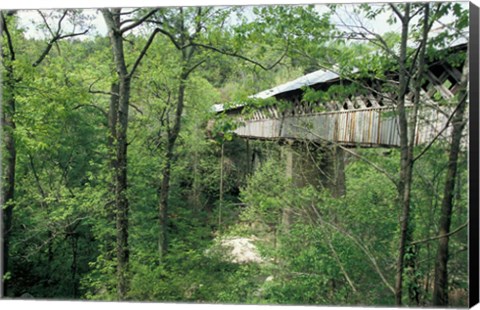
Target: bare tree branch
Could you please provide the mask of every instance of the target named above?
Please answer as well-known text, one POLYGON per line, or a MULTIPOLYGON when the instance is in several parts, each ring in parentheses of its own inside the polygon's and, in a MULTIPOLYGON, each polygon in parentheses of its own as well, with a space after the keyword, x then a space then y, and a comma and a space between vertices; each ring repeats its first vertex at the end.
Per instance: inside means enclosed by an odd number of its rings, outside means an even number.
POLYGON ((125 27, 120 29, 120 33, 125 33, 125 32, 130 30, 133 29, 141 24, 153 15, 158 11, 158 9, 154 9, 152 10, 141 18, 135 22, 125 27))
POLYGON ((131 103, 129 103, 129 106, 133 107, 136 111, 143 115, 143 111, 141 110, 135 105, 131 103))
POLYGON ((353 241, 364 253, 370 261, 383 282, 392 293, 395 293, 393 286, 389 283, 381 270, 375 258, 371 253, 367 247, 360 241, 355 237, 346 231, 335 225, 323 219, 323 218, 312 204, 312 208, 316 214, 318 220, 321 224, 325 224, 330 227, 339 232, 353 241))
POLYGON ((134 63, 131 70, 130 69, 129 77, 133 76, 136 70, 146 53, 153 41, 156 35, 159 31, 159 30, 157 27, 151 34, 145 45, 134 63))
MULTIPOLYGON (((202 29, 203 26, 201 22, 202 18, 202 7, 198 7, 197 10, 197 21, 194 34, 190 36, 190 41, 192 41, 196 39, 200 33, 202 29)), ((208 14, 208 9, 207 12, 208 14)))
POLYGON ((460 101, 453 112, 452 112, 447 120, 446 124, 444 126, 437 134, 429 143, 418 155, 413 158, 413 162, 414 162, 424 155, 433 144, 443 133, 448 127, 453 118, 461 104, 467 99, 467 98, 466 94, 460 101))
POLYGON ((119 13, 113 13, 111 10, 107 9, 100 9, 100 11, 104 17, 105 21, 107 25, 107 28, 116 33, 118 33, 120 30, 115 22, 116 18, 118 21, 119 17, 120 16, 114 16, 114 14, 120 14, 120 11, 121 10, 117 10, 119 13))
POLYGON ((460 31, 454 27, 452 25, 453 22, 449 23, 445 23, 438 19, 438 20, 435 21, 444 27, 448 29, 454 34, 458 35, 467 40, 470 38, 465 34, 465 32, 460 31))
POLYGON ((221 54, 238 58, 251 63, 258 66, 264 70, 269 70, 273 68, 277 65, 283 60, 286 55, 288 51, 288 43, 285 51, 280 58, 271 65, 269 66, 268 67, 260 63, 245 56, 239 54, 235 52, 231 52, 224 50, 218 48, 213 46, 200 43, 191 43, 191 45, 193 45, 207 49, 214 51, 221 54))
POLYGON ((340 260, 340 259, 335 249, 332 244, 331 240, 329 239, 327 243, 332 252, 333 255, 342 272, 343 273, 345 278, 349 284, 353 291, 353 292, 357 293, 357 290, 353 282, 349 276, 340 260))
POLYGON ((57 24, 57 35, 61 33, 62 23, 62 22, 67 15, 68 11, 66 10, 65 10, 62 15, 57 24))
POLYGON ((101 78, 99 78, 97 79, 89 85, 89 90, 88 88, 89 93, 96 94, 100 94, 112 96, 119 96, 119 94, 118 93, 103 91, 96 90, 92 90, 93 85, 98 82, 101 78))
POLYGON ((198 67, 204 63, 205 63, 207 59, 204 59, 198 62, 194 65, 188 69, 187 69, 185 73, 187 76, 191 74, 191 72, 192 72, 198 67))
MULTIPOLYGON (((7 25, 3 12, 0 12, 0 15, 2 23, 2 29, 5 33, 7 37, 7 43, 10 55, 10 60, 15 60, 15 52, 12 39, 8 28, 7 25)), ((2 56, 4 56, 3 53, 3 49, 2 52, 2 56)))
POLYGON ((106 119, 108 118, 108 114, 107 113, 104 109, 99 106, 92 104, 79 104, 72 109, 75 110, 76 110, 83 107, 92 107, 98 110, 104 115, 106 119))
POLYGON ((40 179, 37 172, 36 168, 35 168, 33 156, 28 152, 27 151, 27 155, 29 158, 30 166, 31 166, 34 177, 39 191, 43 199, 41 202, 41 203, 43 207, 46 198, 46 194, 41 184, 40 179))
POLYGON ((413 114, 410 118, 414 121, 408 126, 410 131, 407 135, 408 139, 408 159, 411 163, 413 169, 414 159, 414 155, 415 137, 417 129, 419 107, 420 103, 422 86, 422 78, 423 78, 426 65, 425 64, 425 56, 426 48, 428 37, 429 28, 432 24, 429 24, 430 8, 430 4, 426 2, 423 6, 425 11, 424 15, 422 40, 418 49, 417 48, 418 53, 414 56, 419 58, 416 72, 412 79, 413 79, 414 96, 413 101, 413 114))
POLYGON ((164 29, 160 28, 158 28, 158 31, 163 34, 166 35, 178 50, 181 50, 186 47, 184 46, 182 46, 178 43, 173 35, 174 34, 172 34, 164 29))
POLYGON ((389 5, 394 12, 398 17, 401 20, 403 20, 405 17, 398 9, 395 5, 396 4, 390 3, 389 4, 389 5))
MULTIPOLYGON (((421 12, 422 12, 422 8, 421 6, 418 10, 411 14, 410 15, 410 19, 412 19, 421 12)), ((438 4, 440 4, 439 2, 438 4)))
POLYGON ((33 67, 37 67, 44 59, 48 54, 53 46, 53 43, 56 41, 50 41, 47 45, 47 46, 39 57, 32 65, 33 67))
POLYGON ((42 18, 47 28, 52 36, 47 45, 36 61, 31 65, 36 68, 45 58, 49 53, 54 44, 57 44, 58 41, 66 38, 79 36, 88 33, 89 29, 84 30, 86 31, 75 33, 75 32, 63 35, 61 34, 62 24, 63 21, 68 14, 68 10, 65 10, 60 18, 59 17, 57 28, 55 33, 49 25, 47 19, 43 13, 39 9, 38 12, 42 18))
POLYGON ((63 39, 71 37, 74 37, 87 34, 89 30, 88 29, 82 32, 68 34, 59 36, 57 40, 57 41, 63 39))
MULTIPOLYGON (((41 10, 37 10, 38 13, 42 18, 44 22, 44 24, 50 33, 52 38, 53 38, 57 37, 60 33, 61 29, 61 23, 66 15, 67 15, 68 11, 66 10, 63 11, 63 14, 59 20, 58 23, 56 32, 53 31, 48 22, 46 17, 41 10)), ((59 53, 60 53, 60 48, 58 44, 58 42, 52 42, 51 46, 47 45, 48 52, 50 50, 53 45, 54 44, 55 44, 59 53)), ((36 66, 35 64, 34 67, 36 66)))
POLYGON ((137 8, 135 9, 134 9, 130 11, 126 12, 112 13, 112 16, 116 16, 129 15, 134 13, 140 10, 142 8, 137 8))
POLYGON ((126 23, 134 22, 136 20, 134 19, 126 19, 122 21, 121 20, 120 25, 122 25, 126 23))
POLYGON ((41 10, 37 10, 38 13, 41 17, 42 18, 45 25, 47 29, 50 33, 52 37, 54 37, 58 34, 58 30, 55 34, 48 23, 47 19, 41 10))
MULTIPOLYGON (((433 25, 436 20, 433 18, 430 22, 427 27, 424 27, 423 31, 427 33, 427 35, 424 35, 421 44, 420 42, 420 47, 415 50, 415 54, 413 57, 412 64, 416 63, 421 51, 423 50, 424 51, 425 50, 428 37, 428 33, 429 33, 433 25)), ((436 8, 436 12, 433 13, 432 16, 435 16, 436 14, 440 9, 441 3, 437 3, 436 8)), ((413 74, 413 70, 416 66, 412 65, 412 69, 409 74, 412 76, 413 74)))
POLYGON ((431 237, 415 241, 414 241, 409 244, 410 246, 418 244, 427 242, 432 241, 443 238, 448 237, 457 233, 463 229, 464 228, 468 226, 468 220, 467 222, 459 226, 459 227, 447 234, 431 237))

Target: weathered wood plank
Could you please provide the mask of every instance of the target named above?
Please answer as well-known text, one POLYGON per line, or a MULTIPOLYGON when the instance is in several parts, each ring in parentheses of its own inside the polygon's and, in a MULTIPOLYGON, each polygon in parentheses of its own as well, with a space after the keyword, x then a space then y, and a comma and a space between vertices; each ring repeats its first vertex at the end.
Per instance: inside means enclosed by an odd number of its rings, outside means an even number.
MULTIPOLYGON (((347 145, 388 146, 399 146, 399 133, 396 115, 393 108, 384 108, 386 107, 347 111, 341 111, 284 117, 283 119, 254 119, 247 121, 234 132, 238 135, 244 137, 266 139, 288 138, 293 139, 324 140, 347 145)), ((448 119, 447 115, 433 109, 424 108, 420 110, 415 144, 422 144, 430 142, 444 127, 448 119)), ((445 130, 444 136, 449 135, 449 130, 445 130)))

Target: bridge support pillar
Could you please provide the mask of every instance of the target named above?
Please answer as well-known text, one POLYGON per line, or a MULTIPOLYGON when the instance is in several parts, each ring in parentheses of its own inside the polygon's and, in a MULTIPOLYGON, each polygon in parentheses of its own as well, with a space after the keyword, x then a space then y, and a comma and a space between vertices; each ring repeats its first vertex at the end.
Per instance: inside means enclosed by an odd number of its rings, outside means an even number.
MULTIPOLYGON (((311 143, 297 142, 287 140, 282 149, 282 153, 286 166, 286 176, 292 180, 292 186, 301 187, 312 185, 319 190, 328 190, 334 198, 344 196, 346 191, 345 187, 344 156, 344 151, 339 147, 328 145, 319 145, 311 143)), ((289 207, 285 207, 282 214, 282 226, 287 233, 293 221, 293 214, 289 207)))
POLYGON ((283 149, 284 156, 286 164, 286 172, 288 177, 292 179, 292 185, 298 187, 303 187, 308 185, 312 185, 319 190, 327 189, 335 197, 342 197, 345 193, 344 151, 339 147, 328 145, 319 145, 310 143, 287 141, 283 149))

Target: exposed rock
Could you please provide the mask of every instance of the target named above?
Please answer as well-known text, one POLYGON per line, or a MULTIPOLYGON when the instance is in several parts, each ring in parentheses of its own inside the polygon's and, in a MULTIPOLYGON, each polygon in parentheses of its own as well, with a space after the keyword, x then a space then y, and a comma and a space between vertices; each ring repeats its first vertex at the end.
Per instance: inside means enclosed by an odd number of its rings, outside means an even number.
POLYGON ((227 250, 226 253, 229 258, 231 262, 240 264, 245 263, 260 263, 264 262, 258 251, 256 247, 252 242, 256 238, 233 237, 222 239, 219 242, 220 248, 223 248, 223 251, 227 250))

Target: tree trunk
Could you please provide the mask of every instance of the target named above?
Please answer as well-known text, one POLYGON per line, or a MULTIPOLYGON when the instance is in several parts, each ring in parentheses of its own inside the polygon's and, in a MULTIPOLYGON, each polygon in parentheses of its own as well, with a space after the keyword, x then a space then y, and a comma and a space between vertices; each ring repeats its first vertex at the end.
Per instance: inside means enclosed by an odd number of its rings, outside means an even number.
MULTIPOLYGON (((291 182, 292 186, 295 186, 294 165, 294 158, 293 141, 287 140, 282 150, 284 154, 286 166, 285 173, 286 171, 286 176, 291 182)), ((281 226, 282 232, 285 236, 289 234, 293 219, 292 211, 289 205, 284 205, 282 212, 281 226)))
POLYGON ((128 234, 128 221, 129 205, 127 195, 127 149, 128 145, 127 140, 128 118, 131 78, 127 71, 124 57, 123 42, 123 38, 120 30, 120 9, 114 9, 115 17, 109 10, 102 10, 108 28, 119 84, 117 120, 116 133, 116 148, 115 186, 116 239, 117 271, 117 296, 119 300, 125 299, 128 288, 127 277, 129 257, 128 234))
MULTIPOLYGON (((109 135, 107 140, 107 144, 109 148, 110 152, 109 154, 110 158, 110 167, 113 171, 116 166, 115 152, 110 151, 114 149, 117 132, 117 119, 118 115, 119 93, 119 85, 116 83, 112 83, 111 88, 110 106, 109 107, 108 117, 109 135)), ((114 183, 112 179, 112 184, 114 183)))
MULTIPOLYGON (((119 85, 116 83, 112 83, 111 90, 110 104, 108 114, 108 122, 109 130, 107 142, 109 161, 109 165, 111 173, 110 176, 109 185, 108 200, 105 207, 106 215, 108 226, 116 227, 115 219, 116 219, 115 197, 116 187, 116 179, 117 163, 115 147, 116 148, 117 125, 119 96, 119 85)), ((113 234, 107 236, 106 240, 104 240, 105 244, 105 256, 106 260, 111 260, 115 248, 116 238, 113 234)))
MULTIPOLYGON (((115 157, 113 165, 115 165, 114 173, 115 191, 116 238, 117 240, 116 248, 117 256, 117 296, 119 300, 125 299, 128 288, 128 283, 127 278, 129 258, 128 233, 129 221, 128 223, 129 205, 127 194, 127 150, 128 146, 127 137, 129 106, 131 82, 132 76, 146 53, 158 31, 154 30, 131 68, 130 72, 128 72, 125 60, 123 43, 124 39, 123 34, 127 31, 131 30, 141 24, 145 19, 154 14, 157 10, 152 10, 137 22, 121 28, 125 21, 121 21, 121 9, 102 9, 101 11, 108 29, 116 71, 118 79, 118 103, 116 101, 116 96, 114 93, 111 99, 111 108, 117 104, 116 120, 115 121, 113 111, 110 111, 110 118, 109 122, 111 131, 115 134, 115 157), (116 122, 116 126, 111 125, 116 122)), ((112 86, 113 91, 117 86, 112 86)))
MULTIPOLYGON (((409 183, 408 190, 410 193, 413 175, 414 157, 414 151, 417 128, 418 110, 419 112, 422 86, 425 68, 425 54, 429 31, 431 26, 430 21, 430 3, 424 3, 423 27, 423 31, 418 53, 416 73, 414 77, 412 86, 414 91, 413 104, 413 114, 410 119, 410 129, 408 143, 408 163, 409 167, 407 181, 409 183)), ((407 242, 406 247, 405 268, 407 269, 408 283, 408 294, 410 302, 418 306, 420 302, 419 280, 417 274, 417 264, 418 250, 416 246, 410 246, 411 238, 414 228, 414 219, 408 219, 410 232, 408 233, 409 237, 406 241, 407 242)), ((404 206, 410 208, 410 201, 407 201, 404 206)))
POLYGON ((159 189, 159 234, 158 247, 160 259, 162 259, 166 254, 168 250, 168 204, 169 190, 171 170, 171 166, 173 154, 173 144, 168 143, 165 161, 165 165, 162 172, 162 180, 161 185, 159 189))
POLYGON ((402 209, 402 214, 400 220, 400 233, 399 250, 396 268, 397 270, 395 288, 395 301, 396 305, 402 305, 402 292, 404 264, 404 258, 406 251, 406 245, 412 240, 412 234, 409 223, 411 178, 412 172, 412 163, 409 159, 408 126, 408 121, 405 109, 405 97, 407 89, 407 83, 406 53, 408 36, 408 29, 410 18, 410 3, 405 4, 405 12, 402 21, 401 43, 399 61, 400 68, 399 77, 399 88, 397 102, 397 108, 399 124, 401 160, 400 163, 400 175, 398 187, 398 197, 399 203, 402 209))
MULTIPOLYGON (((5 33, 7 41, 6 47, 1 47, 2 62, 6 70, 5 79, 0 86, 3 87, 3 98, 0 98, 2 106, 2 130, 4 150, 7 154, 2 154, 1 163, 3 169, 0 203, 2 217, 3 223, 1 223, 3 239, 2 248, 2 256, 0 259, 2 266, 0 266, 0 281, 2 281, 0 297, 7 296, 8 292, 8 281, 4 280, 4 276, 9 270, 9 257, 13 215, 15 191, 16 149, 14 134, 16 126, 14 119, 16 111, 15 86, 16 82, 12 63, 16 60, 16 56, 11 37, 7 26, 7 22, 3 13, 1 13, 0 36, 3 39, 5 33)), ((7 15, 14 14, 8 11, 7 15)))
POLYGON ((465 117, 465 113, 467 105, 467 93, 468 73, 469 69, 468 64, 468 51, 467 56, 464 66, 460 85, 461 89, 459 97, 460 102, 452 122, 453 127, 452 140, 450 148, 449 159, 441 211, 438 235, 443 237, 439 239, 438 246, 437 257, 435 265, 435 270, 433 296, 433 304, 436 306, 444 306, 448 305, 448 278, 447 265, 449 257, 448 249, 450 229, 453 205, 453 199, 457 174, 458 157, 460 152, 462 133, 466 122, 465 117))
POLYGON ((122 77, 120 84, 120 94, 118 119, 119 123, 117 135, 117 153, 116 186, 115 196, 116 214, 117 244, 117 274, 118 280, 117 287, 119 299, 125 299, 127 288, 127 274, 129 258, 128 235, 128 221, 129 205, 127 195, 127 139, 128 117, 128 103, 130 92, 130 79, 122 77))
POLYGON ((173 153, 175 144, 181 129, 181 117, 183 112, 186 83, 188 76, 185 66, 180 77, 180 83, 178 91, 178 95, 174 123, 172 128, 168 130, 168 137, 166 154, 165 159, 165 165, 162 172, 162 180, 159 191, 159 248, 160 259, 164 257, 168 250, 168 214, 169 206, 168 201, 171 172, 171 168, 173 161, 173 153))
POLYGON ((222 141, 221 147, 220 166, 220 176, 219 197, 219 206, 218 227, 218 232, 221 233, 222 231, 222 210, 223 206, 224 186, 224 147, 225 141, 222 141))
POLYGON ((70 235, 70 239, 72 251, 71 273, 72 289, 72 293, 73 299, 77 299, 77 293, 78 289, 77 286, 78 260, 78 241, 79 235, 74 230, 70 235))
POLYGON ((417 274, 417 266, 418 248, 415 246, 408 246, 407 251, 407 256, 405 260, 406 275, 408 276, 408 295, 410 302, 416 306, 420 306, 420 287, 419 280, 417 274))
MULTIPOLYGON (((3 115, 3 139, 4 149, 6 153, 1 160, 5 160, 4 167, 4 174, 2 192, 2 201, 0 202, 0 206, 3 207, 3 218, 4 222, 3 231, 3 267, 2 269, 4 274, 9 271, 9 260, 10 244, 12 225, 14 203, 15 185, 16 153, 15 139, 13 135, 15 128, 15 123, 13 119, 13 116, 15 112, 15 99, 13 96, 13 87, 8 87, 8 91, 11 92, 11 97, 5 100, 3 115)), ((8 281, 3 279, 3 292, 0 293, 1 296, 7 296, 8 292, 8 281)), ((7 82, 10 78, 10 71, 7 75, 7 82)))

